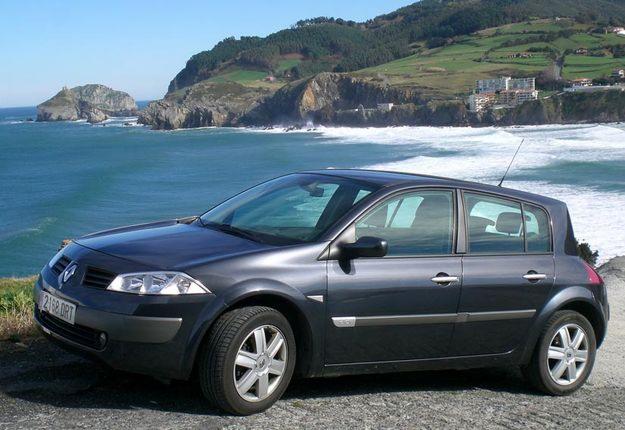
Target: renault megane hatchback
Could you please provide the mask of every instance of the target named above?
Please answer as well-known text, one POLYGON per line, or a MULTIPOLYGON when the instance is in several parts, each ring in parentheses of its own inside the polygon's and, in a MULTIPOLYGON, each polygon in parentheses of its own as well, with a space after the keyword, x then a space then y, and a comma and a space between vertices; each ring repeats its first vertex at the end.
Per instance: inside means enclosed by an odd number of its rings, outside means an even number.
POLYGON ((284 392, 294 374, 309 377, 431 369, 472 368, 505 365, 520 365, 530 382, 540 390, 553 395, 567 395, 582 386, 592 370, 596 352, 605 335, 610 311, 603 281, 593 269, 576 256, 576 243, 566 205, 560 201, 515 190, 437 177, 362 170, 322 170, 287 175, 262 183, 216 206, 202 216, 124 227, 83 236, 62 249, 43 269, 35 287, 35 319, 48 337, 75 350, 89 353, 115 368, 172 379, 197 378, 208 401, 234 414, 250 414, 269 408, 284 392))

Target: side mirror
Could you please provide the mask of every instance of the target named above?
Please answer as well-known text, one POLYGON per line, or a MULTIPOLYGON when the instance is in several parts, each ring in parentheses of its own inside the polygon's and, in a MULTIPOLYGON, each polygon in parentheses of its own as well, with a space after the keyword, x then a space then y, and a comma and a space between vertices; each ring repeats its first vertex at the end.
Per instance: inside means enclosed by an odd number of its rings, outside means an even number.
POLYGON ((354 243, 341 244, 340 246, 341 256, 348 259, 363 257, 382 257, 386 255, 388 251, 388 245, 387 241, 376 237, 365 236, 360 238, 354 243))

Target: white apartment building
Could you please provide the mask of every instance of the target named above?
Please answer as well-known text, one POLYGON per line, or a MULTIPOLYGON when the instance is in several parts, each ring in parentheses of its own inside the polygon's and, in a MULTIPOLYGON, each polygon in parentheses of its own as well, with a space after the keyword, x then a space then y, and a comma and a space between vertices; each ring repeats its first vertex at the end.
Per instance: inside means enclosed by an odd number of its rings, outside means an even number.
POLYGON ((476 81, 476 93, 488 93, 501 91, 518 90, 535 91, 535 78, 522 78, 500 77, 500 78, 480 80, 476 81))

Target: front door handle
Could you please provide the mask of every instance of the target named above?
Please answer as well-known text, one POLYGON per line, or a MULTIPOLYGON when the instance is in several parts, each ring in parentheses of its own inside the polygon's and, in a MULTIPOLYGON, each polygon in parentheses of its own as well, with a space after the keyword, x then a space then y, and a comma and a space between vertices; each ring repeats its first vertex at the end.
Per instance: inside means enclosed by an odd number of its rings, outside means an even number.
POLYGON ((535 271, 531 271, 524 275, 523 274, 523 278, 531 282, 535 282, 546 278, 546 274, 539 273, 533 272, 535 271))
POLYGON ((440 285, 446 285, 453 282, 457 282, 459 281, 459 277, 455 276, 451 276, 444 274, 438 274, 438 275, 432 278, 431 277, 431 281, 440 285))

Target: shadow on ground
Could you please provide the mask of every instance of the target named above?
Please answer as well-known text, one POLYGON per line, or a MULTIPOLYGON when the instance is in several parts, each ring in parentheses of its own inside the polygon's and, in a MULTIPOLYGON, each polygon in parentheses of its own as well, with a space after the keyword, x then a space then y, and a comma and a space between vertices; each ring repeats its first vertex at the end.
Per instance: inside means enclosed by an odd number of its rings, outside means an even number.
MULTIPOLYGON (((43 341, 35 341, 28 348, 5 355, 0 352, 0 395, 61 408, 142 409, 191 414, 212 415, 223 415, 206 404, 197 384, 190 382, 174 382, 166 384, 149 377, 115 371, 98 363, 75 357, 43 341), (5 360, 12 360, 8 366, 5 360)), ((379 393, 433 391, 458 392, 482 389, 498 392, 532 393, 525 384, 518 371, 511 369, 483 369, 485 370, 436 371, 294 380, 283 398, 290 401, 343 396, 354 396, 379 393)))

